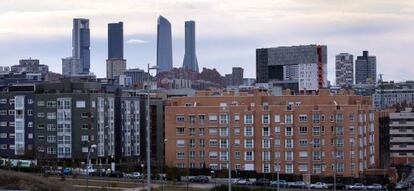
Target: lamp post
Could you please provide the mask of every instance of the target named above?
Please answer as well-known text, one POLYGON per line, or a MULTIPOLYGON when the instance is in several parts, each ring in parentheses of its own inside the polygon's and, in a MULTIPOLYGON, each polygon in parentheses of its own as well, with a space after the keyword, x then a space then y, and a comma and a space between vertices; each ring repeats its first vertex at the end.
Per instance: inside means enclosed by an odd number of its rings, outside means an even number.
MULTIPOLYGON (((167 178, 163 176, 165 175, 162 174, 160 177, 162 180, 162 191, 164 191, 164 180, 165 182, 164 178, 167 178)), ((163 171, 164 164, 164 160, 161 165, 161 173, 164 173, 165 174, 163 171)), ((165 147, 165 146, 168 140, 166 139, 164 139, 164 149, 165 147)), ((164 155, 165 157, 165 154, 164 155)))
POLYGON ((91 164, 90 158, 90 154, 92 150, 96 148, 98 146, 95 144, 91 144, 93 145, 89 145, 88 149, 87 162, 87 166, 86 173, 87 171, 86 184, 87 190, 89 190, 89 168, 91 164))
POLYGON ((217 188, 216 183, 216 179, 215 172, 213 169, 211 172, 212 176, 213 174, 214 180, 214 190, 216 191, 217 188))
POLYGON ((231 191, 232 182, 231 181, 231 168, 232 170, 231 165, 231 146, 230 131, 230 126, 227 131, 228 135, 228 151, 229 149, 228 156, 229 165, 228 168, 228 191, 231 191))
POLYGON ((147 122, 146 127, 147 141, 146 139, 147 146, 146 150, 147 160, 147 191, 151 191, 151 160, 150 162, 151 157, 151 153, 150 136, 151 136, 150 129, 150 84, 149 86, 150 80, 150 70, 157 70, 158 68, 157 66, 151 67, 150 68, 150 64, 148 64, 147 75, 147 99, 147 122))

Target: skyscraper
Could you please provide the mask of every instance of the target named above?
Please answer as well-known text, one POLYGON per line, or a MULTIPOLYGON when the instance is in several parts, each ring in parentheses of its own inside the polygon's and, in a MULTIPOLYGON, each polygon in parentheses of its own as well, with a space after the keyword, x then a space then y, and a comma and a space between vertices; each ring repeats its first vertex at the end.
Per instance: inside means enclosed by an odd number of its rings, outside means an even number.
POLYGON ((157 66, 160 68, 156 71, 159 72, 163 72, 170 71, 172 68, 173 63, 172 58, 172 40, 171 25, 169 21, 164 17, 159 15, 158 19, 157 24, 157 66))
POLYGON ((295 90, 296 92, 303 91, 312 91, 327 87, 327 46, 323 45, 302 45, 300 46, 281 47, 271 48, 264 48, 256 49, 256 73, 257 83, 267 83, 271 82, 273 86, 278 86, 287 89, 295 90))
POLYGON ((336 67, 335 65, 336 71, 336 85, 343 87, 349 87, 353 84, 354 74, 353 64, 354 60, 353 59, 353 55, 348 53, 341 53, 337 55, 336 56, 336 67))
POLYGON ((376 56, 369 56, 369 55, 368 51, 363 51, 363 55, 362 56, 358 56, 355 63, 356 73, 355 71, 356 84, 375 84, 376 82, 376 56))
POLYGON ((123 36, 123 25, 122 21, 117 23, 109 23, 108 26, 108 58, 106 62, 107 68, 107 78, 111 78, 112 79, 117 77, 121 75, 125 72, 126 68, 126 59, 125 61, 124 56, 123 49, 124 51, 123 36))
POLYGON ((185 52, 183 64, 183 68, 197 72, 199 72, 198 64, 196 55, 195 38, 195 21, 186 21, 185 24, 185 52))
POLYGON ((89 74, 90 66, 90 37, 89 20, 87 19, 79 18, 73 20, 72 42, 73 51, 72 56, 75 59, 80 59, 81 61, 82 69, 81 73, 88 74, 89 74))
POLYGON ((90 68, 90 49, 89 51, 90 43, 90 39, 89 20, 87 19, 79 18, 73 20, 72 39, 72 57, 62 58, 62 74, 70 76, 80 74, 89 74, 90 68))

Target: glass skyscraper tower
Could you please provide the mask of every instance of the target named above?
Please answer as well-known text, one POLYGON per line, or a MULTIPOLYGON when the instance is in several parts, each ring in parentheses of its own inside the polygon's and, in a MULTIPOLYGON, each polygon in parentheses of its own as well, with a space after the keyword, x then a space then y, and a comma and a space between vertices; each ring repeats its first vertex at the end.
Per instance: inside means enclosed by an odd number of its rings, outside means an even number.
POLYGON ((157 65, 159 68, 157 72, 163 72, 170 71, 172 68, 173 63, 172 58, 172 40, 171 25, 169 21, 164 17, 159 15, 157 25, 157 65))
POLYGON ((195 22, 193 21, 186 21, 185 24, 185 52, 183 64, 183 68, 197 72, 199 72, 198 64, 196 55, 195 46, 195 22))

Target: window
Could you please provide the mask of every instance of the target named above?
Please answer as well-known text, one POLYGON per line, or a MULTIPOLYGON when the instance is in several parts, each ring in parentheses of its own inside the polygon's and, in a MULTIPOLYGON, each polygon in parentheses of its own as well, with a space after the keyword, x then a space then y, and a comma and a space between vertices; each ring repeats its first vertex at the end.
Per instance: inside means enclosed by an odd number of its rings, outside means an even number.
POLYGON ((275 142, 275 146, 278 147, 280 146, 280 139, 276 139, 274 140, 275 142))
POLYGON ((286 164, 285 167, 285 172, 290 174, 293 173, 293 164, 286 164))
POLYGON ((86 130, 89 129, 89 125, 87 124, 82 124, 82 128, 81 126, 82 130, 86 130))
POLYGON ((220 122, 219 120, 220 124, 228 124, 228 117, 229 119, 228 114, 220 114, 220 122))
POLYGON ((9 122, 9 127, 14 127, 15 126, 15 122, 9 122))
POLYGON ((240 122, 240 115, 238 114, 234 114, 234 121, 238 122, 239 120, 240 122))
POLYGON ((245 127, 244 130, 244 136, 253 136, 253 128, 251 127, 245 127))
POLYGON ((337 147, 343 147, 344 145, 344 139, 342 138, 338 138, 337 140, 336 138, 336 143, 337 147))
POLYGON ((350 113, 349 116, 349 120, 350 122, 354 122, 355 119, 353 118, 355 118, 353 113, 350 113))
POLYGON ((56 108, 56 101, 47 101, 46 104, 47 108, 56 108))
POLYGON ((285 148, 293 148, 294 143, 293 145, 293 139, 286 139, 285 142, 285 148))
POLYGON ((308 152, 306 151, 300 151, 299 153, 299 157, 302 158, 307 158, 308 156, 308 152))
POLYGON ((247 151, 243 154, 245 154, 244 159, 247 161, 252 161, 254 156, 252 155, 254 155, 253 151, 247 151))
POLYGON ((1 144, 0 147, 1 150, 6 150, 8 148, 7 144, 1 144))
POLYGON ((7 115, 7 110, 0 110, 0 115, 7 115))
POLYGON ((285 124, 293 124, 293 115, 285 115, 285 124))
POLYGON ((235 135, 239 135, 240 133, 240 127, 236 126, 234 128, 234 133, 235 135))
POLYGON ((47 124, 47 131, 56 131, 56 124, 47 124))
POLYGON ((6 127, 7 126, 7 122, 5 121, 1 121, 0 123, 0 127, 6 127))
POLYGON ((245 142, 244 147, 247 148, 253 148, 254 144, 253 145, 253 140, 251 139, 246 139, 245 142))
POLYGON ((196 120, 196 116, 194 115, 189 115, 188 117, 190 125, 191 124, 195 124, 196 120))
POLYGON ((234 142, 234 147, 239 147, 240 145, 240 139, 235 139, 234 142))
POLYGON ((209 146, 212 147, 216 147, 218 143, 219 142, 215 139, 211 139, 210 141, 209 139, 209 146))
POLYGON ((43 141, 44 140, 44 136, 42 135, 38 135, 38 139, 39 141, 43 141))
POLYGON ((322 155, 321 151, 313 151, 312 154, 313 160, 321 160, 322 156, 322 155))
POLYGON ((185 143, 185 141, 183 140, 176 140, 176 146, 179 147, 184 147, 185 143))
POLYGON ((205 151, 203 150, 201 151, 199 151, 199 155, 201 159, 204 159, 205 157, 205 151))
POLYGON ((253 124, 253 115, 251 114, 246 114, 244 117, 244 123, 247 124, 253 124))
POLYGON ((82 135, 81 137, 81 141, 85 142, 89 141, 89 136, 87 135, 82 135))
POLYGON ((300 114, 299 117, 299 122, 301 122, 302 123, 307 122, 307 115, 305 114, 300 114))
POLYGON ((343 127, 342 126, 338 126, 337 128, 336 126, 336 135, 343 135, 343 127))
POLYGON ((176 115, 176 122, 184 122, 185 121, 185 117, 182 115, 176 115))
POLYGON ((307 132, 307 127, 305 126, 301 126, 303 127, 299 127, 299 133, 302 134, 306 134, 307 132))
POLYGON ((45 117, 45 114, 43 112, 39 112, 38 114, 37 112, 37 117, 41 118, 45 117))
POLYGON ((40 129, 44 129, 45 127, 45 125, 43 124, 38 124, 38 127, 36 128, 40 129))
POLYGON ((278 134, 280 133, 280 128, 281 127, 277 126, 275 128, 275 133, 278 134))
POLYGON ((209 135, 217 135, 217 128, 209 128, 209 135))
POLYGON ((226 151, 221 151, 220 154, 220 160, 222 160, 227 161, 228 159, 228 152, 226 151))
POLYGON ((344 171, 344 163, 336 163, 336 172, 343 173, 344 171))
POLYGON ((276 123, 280 123, 280 115, 274 115, 274 118, 276 123))
POLYGON ((269 173, 270 171, 270 164, 269 163, 265 163, 264 165, 263 163, 263 173, 269 173))
POLYGON ((268 139, 263 139, 262 142, 262 148, 270 148, 270 140, 268 139))
POLYGON ((0 104, 6 104, 7 103, 7 99, 3 99, 5 98, 1 99, 0 100, 0 104))
POLYGON ((270 119, 270 115, 269 114, 266 114, 262 115, 262 123, 265 124, 269 124, 270 122, 269 117, 270 119))
POLYGON ((195 134, 195 128, 189 128, 189 134, 190 136, 194 136, 195 134))
POLYGON ((38 101, 37 104, 37 106, 45 106, 45 105, 44 101, 38 101))
POLYGON ((184 159, 185 157, 185 153, 181 151, 178 151, 176 155, 176 159, 184 159))
POLYGON ((292 127, 286 127, 285 130, 285 135, 288 136, 293 136, 293 134, 292 127))
POLYGON ((313 169, 313 173, 321 173, 322 169, 322 165, 320 164, 313 164, 313 168, 312 166, 313 169))
POLYGON ((307 146, 308 142, 306 139, 302 139, 300 140, 299 141, 299 145, 302 146, 307 146))
POLYGON ((302 172, 307 172, 308 170, 308 165, 306 164, 299 164, 299 171, 302 172))
POLYGON ((236 160, 240 160, 240 154, 241 156, 240 151, 235 151, 235 158, 236 160))
POLYGON ((7 138, 7 133, 0 133, 0 138, 7 138))
POLYGON ((55 143, 56 141, 56 136, 47 136, 47 142, 50 143, 55 143))
POLYGON ((220 142, 220 148, 227 148, 228 147, 228 143, 227 145, 228 142, 227 139, 221 139, 220 142))
POLYGON ((291 151, 286 151, 285 154, 285 160, 290 161, 294 160, 293 159, 293 152, 291 151))
POLYGON ((52 112, 48 112, 47 115, 47 119, 54 120, 52 119, 56 119, 56 113, 52 112))
POLYGON ((263 127, 262 130, 262 136, 270 136, 269 127, 263 127))
POLYGON ((229 128, 223 127, 221 128, 220 129, 220 136, 227 136, 230 134, 228 132, 229 128))
POLYGON ((204 139, 200 139, 199 142, 200 147, 205 147, 205 140, 204 139))
POLYGON ((218 157, 218 153, 214 151, 210 151, 209 154, 209 158, 212 159, 217 159, 218 157))
POLYGON ((266 161, 270 161, 270 151, 263 151, 262 154, 262 160, 266 161))
POLYGON ((88 118, 88 113, 87 112, 83 112, 81 115, 82 118, 88 118))
POLYGON ((28 133, 28 139, 33 139, 33 133, 28 133))
POLYGON ((205 120, 205 115, 200 115, 198 116, 199 118, 199 122, 200 124, 204 124, 205 120))
POLYGON ((321 143, 320 139, 313 139, 313 147, 315 148, 319 148, 321 144, 321 143))
POLYGON ((343 121, 343 114, 338 113, 337 115, 336 113, 336 122, 338 123, 342 123, 343 121))
POLYGON ((313 135, 320 135, 321 131, 321 128, 319 127, 313 127, 313 135))
POLYGON ((200 136, 204 136, 205 134, 205 128, 199 128, 199 134, 200 136))
POLYGON ((320 114, 313 114, 312 117, 312 122, 315 123, 320 123, 320 118, 321 118, 320 114))
POLYGON ((209 114, 209 122, 217 122, 217 115, 213 114, 209 114))

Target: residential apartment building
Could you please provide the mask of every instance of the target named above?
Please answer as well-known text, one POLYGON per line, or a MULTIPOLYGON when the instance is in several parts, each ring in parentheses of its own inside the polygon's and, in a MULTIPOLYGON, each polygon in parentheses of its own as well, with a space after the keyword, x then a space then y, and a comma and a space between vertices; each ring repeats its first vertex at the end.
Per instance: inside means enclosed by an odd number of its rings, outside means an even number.
POLYGON ((327 46, 321 45, 302 45, 300 46, 281 47, 269 48, 264 48, 256 49, 256 65, 257 83, 271 83, 275 86, 279 86, 285 89, 295 90, 296 92, 303 91, 315 91, 328 86, 327 79, 327 46))
POLYGON ((252 94, 241 94, 237 96, 231 93, 213 94, 209 92, 199 92, 197 96, 172 98, 168 103, 165 110, 165 134, 167 142, 165 146, 166 165, 182 168, 199 168, 228 169, 230 160, 232 170, 273 173, 278 171, 282 174, 293 174, 297 175, 308 174, 324 176, 333 176, 336 171, 337 176, 352 177, 361 177, 366 170, 378 168, 379 164, 378 145, 378 116, 372 109, 370 97, 347 95, 330 95, 328 91, 322 89, 318 95, 306 95, 294 96, 285 92, 283 96, 273 96, 266 92, 256 91, 252 94))
POLYGON ((33 137, 34 117, 34 84, 15 84, 8 86, 7 91, 0 91, 0 157, 13 158, 19 157, 20 158, 32 158, 33 156, 34 141, 33 137))
POLYGON ((97 145, 96 149, 91 152, 91 158, 100 163, 107 163, 115 154, 115 99, 113 94, 102 93, 101 88, 101 84, 94 82, 73 82, 66 78, 64 81, 38 84, 36 88, 35 103, 34 110, 36 111, 35 122, 35 145, 38 159, 61 160, 86 160, 88 153, 88 148, 93 144, 97 145))
POLYGON ((414 141, 412 137, 414 132, 414 110, 411 108, 405 108, 389 113, 389 120, 390 124, 389 125, 390 129, 389 132, 390 142, 391 164, 395 165, 404 164, 408 164, 414 162, 414 141))
POLYGON ((345 87, 349 88, 353 85, 354 77, 354 68, 353 63, 354 65, 353 55, 348 53, 341 53, 337 55, 336 56, 336 63, 335 67, 336 75, 336 85, 341 87, 345 87))

